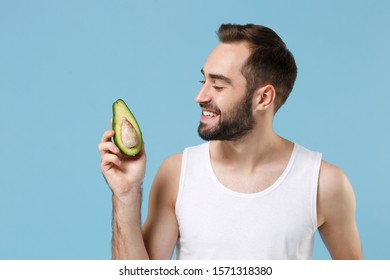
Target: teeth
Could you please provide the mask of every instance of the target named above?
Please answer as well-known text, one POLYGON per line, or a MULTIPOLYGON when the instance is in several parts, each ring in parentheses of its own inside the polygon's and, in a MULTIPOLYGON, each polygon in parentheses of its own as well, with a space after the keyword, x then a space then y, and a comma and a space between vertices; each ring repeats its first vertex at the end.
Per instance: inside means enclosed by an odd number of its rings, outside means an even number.
POLYGON ((203 111, 203 115, 206 116, 210 117, 214 117, 217 115, 213 112, 207 111, 203 111))

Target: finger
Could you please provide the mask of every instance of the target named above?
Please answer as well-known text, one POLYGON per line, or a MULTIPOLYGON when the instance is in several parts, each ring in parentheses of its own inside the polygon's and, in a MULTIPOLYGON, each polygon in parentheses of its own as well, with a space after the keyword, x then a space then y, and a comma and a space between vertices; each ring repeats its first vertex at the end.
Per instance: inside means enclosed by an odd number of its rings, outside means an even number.
POLYGON ((114 130, 109 130, 105 131, 102 137, 101 142, 111 142, 111 139, 115 134, 114 130))
POLYGON ((120 168, 121 164, 121 162, 117 155, 107 153, 102 157, 101 168, 102 171, 105 172, 112 168, 114 166, 120 168))
POLYGON ((103 157, 105 153, 110 153, 118 155, 120 154, 120 151, 116 145, 112 142, 103 142, 99 143, 98 147, 101 157, 103 157))
POLYGON ((111 116, 110 121, 110 127, 112 127, 113 119, 111 116))

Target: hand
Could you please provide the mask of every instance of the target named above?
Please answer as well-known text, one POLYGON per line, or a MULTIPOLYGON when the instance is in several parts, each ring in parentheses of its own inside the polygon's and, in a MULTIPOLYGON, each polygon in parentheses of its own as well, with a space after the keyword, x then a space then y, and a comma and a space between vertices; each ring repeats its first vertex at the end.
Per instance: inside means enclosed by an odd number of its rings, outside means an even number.
POLYGON ((116 145, 111 140, 115 133, 113 130, 108 130, 103 135, 98 147, 102 160, 101 165, 101 169, 104 176, 114 195, 118 197, 126 196, 133 189, 139 190, 145 175, 146 163, 146 155, 144 146, 138 155, 131 157, 122 154, 116 145))

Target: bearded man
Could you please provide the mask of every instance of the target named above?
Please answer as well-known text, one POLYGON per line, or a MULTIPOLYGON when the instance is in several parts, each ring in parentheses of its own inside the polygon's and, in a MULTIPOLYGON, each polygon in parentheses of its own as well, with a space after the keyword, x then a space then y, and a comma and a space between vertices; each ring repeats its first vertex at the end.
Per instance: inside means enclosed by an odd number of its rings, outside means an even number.
POLYGON ((333 259, 359 259, 363 257, 355 217, 355 200, 352 187, 347 177, 341 169, 322 160, 321 153, 309 150, 276 134, 273 129, 273 120, 277 111, 285 102, 292 90, 297 74, 297 69, 294 58, 280 37, 270 28, 253 24, 244 25, 222 24, 218 32, 220 42, 208 57, 201 71, 203 77, 202 86, 195 99, 202 109, 198 133, 206 142, 197 146, 186 148, 182 154, 173 155, 163 162, 153 182, 150 194, 148 216, 144 225, 140 224, 141 185, 145 175, 146 155, 144 148, 135 159, 124 156, 111 140, 115 131, 106 131, 99 146, 102 159, 101 169, 113 193, 113 238, 112 259, 170 259, 176 245, 177 259, 312 259, 314 232, 319 231, 333 259))

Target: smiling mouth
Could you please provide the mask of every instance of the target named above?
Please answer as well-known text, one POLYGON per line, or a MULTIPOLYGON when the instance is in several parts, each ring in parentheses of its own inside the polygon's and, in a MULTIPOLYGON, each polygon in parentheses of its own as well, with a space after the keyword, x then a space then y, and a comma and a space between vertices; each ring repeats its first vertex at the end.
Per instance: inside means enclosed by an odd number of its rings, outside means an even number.
POLYGON ((208 117, 210 118, 215 117, 219 114, 216 113, 211 111, 203 110, 202 113, 203 116, 208 117))

